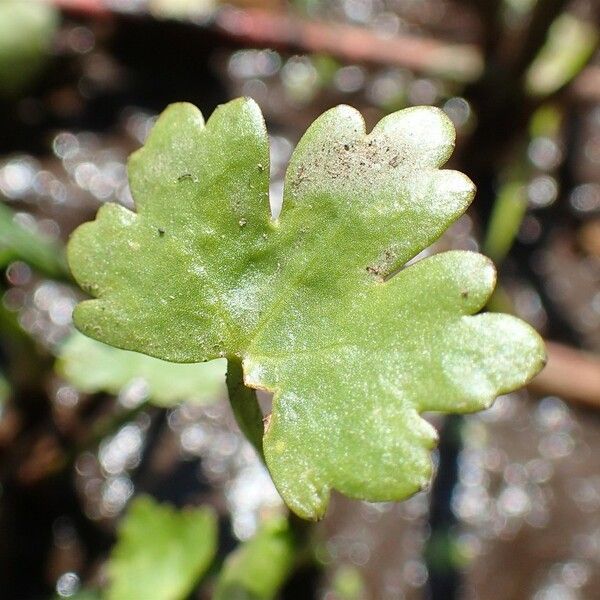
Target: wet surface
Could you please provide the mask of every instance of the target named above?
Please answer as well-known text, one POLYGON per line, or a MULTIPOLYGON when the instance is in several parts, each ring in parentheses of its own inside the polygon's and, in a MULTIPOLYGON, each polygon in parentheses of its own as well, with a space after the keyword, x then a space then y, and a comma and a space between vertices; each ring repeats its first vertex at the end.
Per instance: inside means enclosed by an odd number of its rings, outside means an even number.
MULTIPOLYGON (((165 37, 175 45, 163 64, 147 65, 144 53, 159 37, 154 21, 126 19, 111 23, 66 20, 57 43, 55 64, 33 94, 9 106, 13 119, 0 159, 0 190, 18 223, 51 239, 62 240, 107 201, 133 207, 126 179, 126 157, 144 141, 158 111, 169 101, 190 99, 210 113, 215 104, 241 94, 254 97, 265 113, 271 136, 271 204, 275 215, 280 207, 285 167, 295 143, 315 115, 342 101, 362 110, 369 128, 389 111, 406 105, 433 104, 442 107, 457 126, 460 143, 477 121, 470 103, 448 83, 397 67, 346 65, 325 56, 288 54, 266 49, 234 49, 198 42, 199 31, 170 23, 165 37), (172 56, 185 56, 171 72, 172 56)), ((459 597, 471 599, 585 600, 595 598, 600 587, 600 449, 598 416, 556 397, 536 398, 525 392, 500 398, 491 410, 465 418, 457 484, 451 495, 459 560, 464 574, 459 597)), ((225 401, 206 407, 183 406, 161 415, 157 410, 141 411, 100 442, 78 455, 64 485, 68 502, 60 495, 43 510, 35 491, 8 487, 9 515, 19 518, 18 504, 24 496, 32 513, 40 515, 31 536, 45 558, 41 588, 69 598, 83 581, 103 581, 101 563, 113 535, 115 522, 133 493, 145 490, 173 503, 211 502, 221 510, 229 546, 252 535, 261 519, 284 509, 263 466, 237 430, 225 401)), ((527 182, 528 212, 520 232, 520 255, 510 257, 502 271, 502 281, 518 314, 546 333, 556 310, 582 346, 600 352, 600 245, 599 106, 579 106, 573 126, 583 141, 573 149, 565 128, 555 135, 533 135, 525 152, 533 173, 527 182), (530 279, 518 263, 525 260, 536 277, 530 279)), ((401 504, 371 505, 335 496, 328 518, 316 527, 325 574, 319 585, 320 597, 331 599, 328 584, 339 565, 353 565, 364 577, 368 598, 381 600, 425 598, 428 574, 423 554, 430 532, 428 518, 430 497, 424 492, 401 504)), ((71 310, 82 294, 69 284, 43 279, 19 261, 6 268, 3 302, 46 355, 52 354, 71 329, 71 310)), ((452 40, 468 18, 448 2, 367 2, 339 2, 314 7, 313 16, 368 26, 388 34, 429 32, 452 40)), ((84 396, 53 375, 42 379, 55 428, 70 440, 83 438, 92 417, 131 409, 138 401, 139 389, 125 389, 117 399, 84 396)), ((478 249, 481 236, 477 200, 473 212, 456 223, 435 249, 478 249)), ((16 557, 26 557, 14 576, 24 578, 26 566, 40 557, 26 548, 11 548, 16 557)), ((36 481, 38 466, 24 465, 20 480, 36 481)), ((21 598, 40 593, 20 580, 21 598)))

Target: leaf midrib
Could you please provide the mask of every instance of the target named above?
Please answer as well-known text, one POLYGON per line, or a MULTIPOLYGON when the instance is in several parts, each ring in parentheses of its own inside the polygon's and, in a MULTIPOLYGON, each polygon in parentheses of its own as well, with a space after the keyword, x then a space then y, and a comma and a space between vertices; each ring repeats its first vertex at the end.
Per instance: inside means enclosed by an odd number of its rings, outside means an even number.
MULTIPOLYGON (((343 225, 343 220, 339 219, 335 227, 325 230, 318 238, 318 242, 312 245, 312 252, 304 262, 301 262, 298 268, 293 269, 287 279, 283 280, 277 288, 278 291, 275 302, 270 305, 270 310, 266 311, 264 316, 260 319, 251 335, 248 338, 249 342, 243 352, 242 358, 246 358, 252 355, 252 347, 258 340, 265 331, 271 322, 282 313, 286 301, 290 296, 289 292, 298 289, 300 281, 311 270, 321 257, 320 251, 325 247, 330 246, 338 234, 343 225)), ((294 206, 287 214, 291 216, 291 212, 296 208, 294 206)), ((288 266, 285 272, 290 270, 288 266)), ((285 226, 284 222, 281 226, 285 226)))

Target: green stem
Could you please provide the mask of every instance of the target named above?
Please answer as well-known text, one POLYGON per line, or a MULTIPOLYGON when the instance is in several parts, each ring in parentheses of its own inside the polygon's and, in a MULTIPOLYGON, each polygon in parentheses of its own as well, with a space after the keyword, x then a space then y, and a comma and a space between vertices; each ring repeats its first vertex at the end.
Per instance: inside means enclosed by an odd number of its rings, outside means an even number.
POLYGON ((517 236, 527 209, 526 185, 524 181, 516 179, 502 185, 493 206, 487 231, 483 245, 483 251, 488 256, 498 265, 502 262, 512 247, 517 236))
POLYGON ((235 417, 239 427, 242 432, 255 448, 261 457, 264 459, 262 439, 264 430, 262 413, 257 399, 255 390, 244 385, 243 376, 243 369, 241 361, 236 357, 229 357, 226 376, 226 382, 229 394, 230 403, 235 417))

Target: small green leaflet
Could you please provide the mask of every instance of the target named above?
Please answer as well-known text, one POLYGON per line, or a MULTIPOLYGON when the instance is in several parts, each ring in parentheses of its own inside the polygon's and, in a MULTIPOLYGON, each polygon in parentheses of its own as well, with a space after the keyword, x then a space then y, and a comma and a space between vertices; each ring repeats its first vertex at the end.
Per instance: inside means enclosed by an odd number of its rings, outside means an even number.
POLYGON ((276 518, 263 524, 254 537, 242 544, 228 556, 219 575, 213 600, 273 600, 290 575, 295 565, 297 550, 296 536, 290 527, 287 519, 276 518))
MULTIPOLYGON (((75 278, 94 298, 76 307, 74 321, 84 333, 112 345, 177 362, 199 362, 225 356, 234 375, 242 368, 246 386, 273 391, 273 409, 262 440, 265 460, 277 488, 289 507, 302 517, 317 519, 325 512, 332 487, 351 497, 373 501, 400 500, 427 486, 432 472, 430 453, 436 442, 436 432, 419 414, 426 411, 469 412, 488 407, 497 395, 520 387, 539 371, 544 362, 544 344, 532 328, 512 316, 497 314, 472 315, 483 308, 495 285, 495 271, 489 259, 471 252, 451 251, 402 267, 435 240, 464 212, 474 197, 473 183, 460 172, 440 169, 454 149, 454 126, 440 110, 430 107, 411 108, 388 115, 367 135, 361 115, 348 105, 332 108, 315 121, 298 144, 287 169, 282 215, 272 220, 269 210, 269 147, 261 111, 251 99, 238 99, 217 108, 205 126, 201 113, 189 104, 173 104, 160 117, 145 146, 130 158, 129 178, 138 213, 111 203, 101 208, 95 221, 81 226, 72 237, 67 256, 75 278)), ((237 385, 229 385, 232 404, 238 403, 237 385)), ((253 395, 239 394, 248 406, 253 395)), ((256 430, 258 410, 252 409, 256 430)))
POLYGON ((141 381, 146 386, 149 401, 158 406, 169 407, 183 401, 188 401, 199 404, 208 403, 226 397, 225 378, 225 361, 221 359, 206 363, 184 364, 167 362, 149 356, 112 347, 76 332, 62 346, 56 368, 59 374, 79 390, 88 393, 105 392, 116 394, 134 382, 141 381))
POLYGON ((142 496, 133 500, 119 528, 117 542, 112 551, 108 565, 109 585, 106 596, 108 600, 130 600, 134 599, 155 600, 181 600, 187 597, 211 564, 217 548, 217 518, 210 508, 199 508, 178 510, 168 505, 159 504, 148 496, 142 496))

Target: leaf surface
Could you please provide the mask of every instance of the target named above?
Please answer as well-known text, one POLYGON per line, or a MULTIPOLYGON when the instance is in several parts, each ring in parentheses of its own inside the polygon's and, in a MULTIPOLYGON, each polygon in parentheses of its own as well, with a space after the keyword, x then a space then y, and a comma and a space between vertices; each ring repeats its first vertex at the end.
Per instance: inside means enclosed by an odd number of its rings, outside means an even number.
POLYGON ((187 597, 195 585, 208 568, 215 554, 217 545, 217 520, 212 510, 205 508, 178 510, 168 505, 159 504, 146 495, 133 500, 119 528, 118 539, 108 563, 109 587, 107 593, 108 600, 130 600, 137 598, 148 600, 181 600, 187 597))
POLYGON ((225 361, 221 359, 205 363, 184 364, 167 362, 153 357, 112 347, 75 332, 62 346, 56 368, 61 375, 79 390, 88 393, 105 392, 117 394, 130 385, 139 382, 147 389, 148 400, 155 405, 166 407, 185 401, 202 404, 226 397, 225 380, 225 361))
POLYGON ((455 146, 453 125, 440 110, 429 107, 410 108, 387 116, 367 135, 361 114, 346 105, 331 109, 314 122, 296 148, 287 171, 282 213, 275 221, 269 214, 268 141, 261 113, 253 100, 239 99, 217 108, 205 126, 199 110, 188 104, 171 105, 159 119, 144 148, 131 157, 128 174, 138 213, 113 204, 104 205, 95 221, 78 228, 69 245, 69 260, 75 278, 96 298, 78 305, 74 322, 84 333, 110 344, 174 361, 196 362, 225 356, 231 365, 241 365, 246 386, 274 391, 273 410, 262 441, 265 459, 280 494, 298 515, 316 519, 324 513, 332 487, 350 496, 374 501, 399 500, 426 486, 431 476, 430 452, 437 433, 419 414, 425 411, 469 412, 488 407, 496 395, 519 388, 541 368, 544 358, 543 342, 529 326, 509 315, 475 314, 484 306, 496 282, 491 261, 471 252, 452 251, 405 266, 464 212, 475 194, 472 182, 460 172, 440 169, 455 146))

